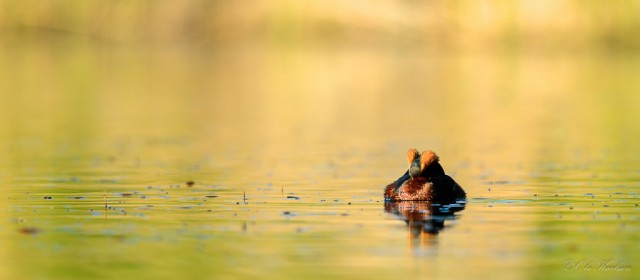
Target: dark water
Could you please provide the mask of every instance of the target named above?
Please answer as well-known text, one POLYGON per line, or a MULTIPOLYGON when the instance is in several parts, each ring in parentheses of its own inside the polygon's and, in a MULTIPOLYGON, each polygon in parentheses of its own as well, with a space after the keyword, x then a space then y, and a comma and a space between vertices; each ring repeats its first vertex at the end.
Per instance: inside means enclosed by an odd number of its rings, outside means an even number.
POLYGON ((152 278, 168 279, 321 278, 365 279, 400 278, 493 278, 497 279, 550 278, 638 278, 640 244, 640 150, 639 146, 640 58, 630 55, 596 54, 493 54, 431 53, 416 49, 314 49, 240 48, 204 49, 160 46, 153 47, 109 46, 63 42, 40 44, 4 43, 0 49, 0 188, 1 279, 129 279, 152 278), (381 189, 406 171, 405 152, 410 147, 436 150, 445 169, 469 194, 465 209, 441 210, 425 203, 384 205, 381 189))

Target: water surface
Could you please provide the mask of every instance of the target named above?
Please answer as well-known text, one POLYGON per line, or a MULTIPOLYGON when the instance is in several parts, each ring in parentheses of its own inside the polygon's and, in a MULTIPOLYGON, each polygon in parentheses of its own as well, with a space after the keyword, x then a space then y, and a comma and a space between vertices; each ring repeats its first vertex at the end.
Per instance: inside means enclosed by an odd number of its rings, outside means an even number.
POLYGON ((639 121, 640 58, 634 55, 591 53, 441 53, 409 48, 304 48, 139 46, 66 41, 4 42, 0 47, 0 188, 1 279, 131 279, 148 278, 171 279, 319 278, 363 279, 404 278, 493 278, 497 279, 550 278, 638 278, 640 243, 640 176, 639 121), (427 206, 384 206, 381 190, 406 170, 405 153, 411 147, 438 151, 443 167, 469 194, 465 209, 443 215, 443 228, 434 233, 432 215, 408 223, 403 211, 427 206))

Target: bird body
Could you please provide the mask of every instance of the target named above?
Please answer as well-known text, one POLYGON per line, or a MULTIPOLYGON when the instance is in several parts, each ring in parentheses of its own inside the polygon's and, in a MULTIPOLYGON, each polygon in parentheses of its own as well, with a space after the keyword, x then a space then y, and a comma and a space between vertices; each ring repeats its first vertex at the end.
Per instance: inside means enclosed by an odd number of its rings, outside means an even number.
POLYGON ((386 187, 384 193, 385 200, 390 201, 427 201, 449 203, 454 203, 460 200, 466 199, 466 194, 460 185, 459 185, 449 176, 445 174, 443 169, 439 162, 439 158, 432 150, 427 150, 420 153, 415 149, 410 149, 408 153, 409 167, 406 173, 397 180, 386 187))

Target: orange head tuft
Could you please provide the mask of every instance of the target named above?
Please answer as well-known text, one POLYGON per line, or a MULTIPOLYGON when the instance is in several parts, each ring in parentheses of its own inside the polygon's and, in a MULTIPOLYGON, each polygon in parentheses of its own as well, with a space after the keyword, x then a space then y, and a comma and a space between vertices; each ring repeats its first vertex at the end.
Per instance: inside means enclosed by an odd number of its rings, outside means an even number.
POLYGON ((420 171, 422 172, 426 168, 433 163, 439 161, 439 158, 436 153, 431 150, 426 150, 422 152, 421 157, 420 171))
POLYGON ((418 155, 419 157, 419 152, 414 148, 410 148, 407 153, 408 160, 408 164, 411 165, 411 164, 415 159, 418 155))

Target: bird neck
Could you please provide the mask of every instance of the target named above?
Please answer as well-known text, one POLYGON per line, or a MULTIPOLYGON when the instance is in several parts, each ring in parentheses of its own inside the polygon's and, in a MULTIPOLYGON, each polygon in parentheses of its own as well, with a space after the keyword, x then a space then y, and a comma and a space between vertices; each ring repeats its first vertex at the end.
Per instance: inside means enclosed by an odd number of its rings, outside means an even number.
POLYGON ((423 170, 422 175, 426 177, 430 177, 437 176, 445 175, 444 169, 442 167, 439 163, 440 162, 435 162, 431 164, 428 167, 423 170))

